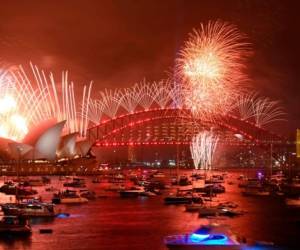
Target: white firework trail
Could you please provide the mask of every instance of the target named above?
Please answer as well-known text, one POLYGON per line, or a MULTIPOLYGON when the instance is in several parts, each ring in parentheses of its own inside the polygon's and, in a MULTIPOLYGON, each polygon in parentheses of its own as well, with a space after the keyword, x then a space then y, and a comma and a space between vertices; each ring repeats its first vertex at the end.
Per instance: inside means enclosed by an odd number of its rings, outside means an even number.
POLYGON ((284 112, 282 107, 280 106, 278 101, 272 101, 268 98, 259 98, 253 105, 254 117, 256 126, 260 127, 264 127, 269 124, 273 123, 277 121, 284 121, 286 120, 285 115, 286 117, 286 113, 284 112))
POLYGON ((214 154, 217 146, 218 140, 218 136, 214 135, 211 131, 202 131, 193 137, 192 140, 190 147, 191 154, 194 162, 195 169, 211 170, 213 161, 214 154))
POLYGON ((152 105, 153 104, 156 93, 154 90, 153 85, 146 82, 145 78, 140 84, 138 84, 136 88, 137 88, 138 95, 140 96, 140 99, 138 104, 145 110, 149 110, 152 105))
POLYGON ((132 114, 140 108, 145 111, 155 107, 159 107, 161 109, 167 108, 169 104, 172 107, 178 107, 180 93, 173 91, 171 84, 167 82, 162 81, 158 82, 149 83, 144 80, 138 84, 136 84, 130 88, 111 90, 106 89, 99 93, 99 97, 96 99, 91 99, 89 103, 89 109, 86 115, 88 120, 95 124, 100 123, 102 118, 104 114, 111 118, 111 119, 115 118, 117 114, 125 114, 127 113, 132 114), (177 104, 172 104, 174 102, 177 104))
POLYGON ((154 99, 155 101, 159 106, 162 109, 166 108, 168 103, 172 102, 172 99, 170 95, 171 88, 170 84, 166 83, 165 83, 162 81, 161 81, 157 83, 156 82, 152 84, 153 90, 154 95, 155 93, 154 99))
POLYGON ((134 112, 139 104, 139 103, 141 99, 141 91, 137 84, 136 84, 131 88, 126 88, 121 91, 122 95, 121 97, 120 104, 123 108, 127 110, 128 113, 134 113, 134 112))
POLYGON ((30 63, 30 66, 32 75, 28 74, 21 66, 16 70, 10 72, 13 78, 15 86, 15 90, 18 101, 22 105, 20 109, 26 118, 28 125, 31 126, 47 119, 51 119, 55 118, 58 121, 66 120, 66 124, 64 130, 65 133, 69 133, 78 132, 80 136, 85 137, 88 123, 86 113, 82 113, 83 112, 87 112, 92 88, 92 81, 88 86, 84 86, 83 96, 82 96, 81 100, 76 100, 75 95, 74 83, 69 81, 68 71, 62 71, 61 84, 57 84, 55 80, 54 75, 50 72, 48 76, 46 75, 44 71, 39 69, 37 66, 30 63), (81 103, 81 113, 77 111, 77 103, 81 103), (33 77, 33 81, 29 80, 33 77))
POLYGON ((247 95, 243 95, 237 100, 236 104, 233 108, 232 113, 237 113, 241 120, 245 120, 250 121, 255 123, 255 125, 261 128, 269 124, 273 123, 277 121, 285 121, 286 114, 278 101, 273 101, 267 97, 263 97, 259 96, 259 94, 254 92, 247 95))
POLYGON ((88 112, 87 116, 89 121, 95 125, 99 124, 101 121, 103 114, 103 110, 102 103, 98 100, 91 100, 89 103, 88 112))
MULTIPOLYGON (((115 90, 115 91, 104 89, 106 90, 102 91, 99 93, 100 97, 98 100, 99 105, 98 106, 102 108, 102 112, 112 119, 115 118, 119 108, 120 104, 121 95, 120 94, 120 90, 115 90)), ((93 120, 95 120, 94 117, 93 120)))

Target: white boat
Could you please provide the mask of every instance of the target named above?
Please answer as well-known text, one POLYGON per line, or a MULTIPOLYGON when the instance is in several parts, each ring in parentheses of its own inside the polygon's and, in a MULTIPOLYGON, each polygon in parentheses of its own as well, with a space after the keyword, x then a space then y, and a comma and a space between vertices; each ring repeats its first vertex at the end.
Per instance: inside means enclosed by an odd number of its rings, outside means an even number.
POLYGON ((53 203, 58 204, 71 204, 84 203, 88 202, 88 199, 83 197, 75 191, 71 190, 65 190, 67 191, 56 193, 58 194, 54 194, 54 196, 52 200, 53 203))
POLYGON ((134 186, 128 189, 122 190, 120 192, 120 196, 125 198, 130 197, 137 197, 144 194, 145 192, 145 191, 144 187, 136 186, 134 186))
POLYGON ((236 236, 222 228, 218 226, 202 226, 197 230, 192 233, 188 234, 169 236, 164 239, 165 244, 169 249, 174 250, 197 250, 195 249, 202 250, 212 250, 210 249, 219 250, 226 249, 231 250, 235 250, 242 249, 242 245, 238 241, 236 236))
POLYGON ((31 201, 29 202, 16 203, 6 204, 2 205, 2 209, 5 215, 17 216, 26 217, 24 218, 41 217, 54 217, 55 215, 55 208, 53 204, 49 203, 42 203, 38 201, 31 201))
POLYGON ((162 172, 158 172, 152 175, 154 176, 152 177, 157 178, 165 178, 165 174, 162 172))
POLYGON ((298 207, 300 207, 300 198, 286 198, 285 202, 287 206, 298 207))

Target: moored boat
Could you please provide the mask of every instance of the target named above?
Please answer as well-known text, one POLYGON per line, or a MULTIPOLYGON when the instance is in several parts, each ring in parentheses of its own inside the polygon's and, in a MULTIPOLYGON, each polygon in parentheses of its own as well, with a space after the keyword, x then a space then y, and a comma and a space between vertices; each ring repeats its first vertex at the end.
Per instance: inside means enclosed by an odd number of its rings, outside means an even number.
POLYGON ((194 203, 190 204, 186 204, 185 207, 185 211, 190 212, 198 212, 200 209, 201 208, 204 206, 203 203, 194 203))
POLYGON ((55 204, 71 204, 84 203, 88 202, 88 199, 83 197, 75 191, 71 190, 68 190, 54 194, 52 201, 55 204))
POLYGON ((67 182, 62 185, 65 187, 69 187, 80 188, 84 188, 86 187, 85 180, 86 179, 78 178, 73 178, 72 182, 67 182))
POLYGON ((27 219, 22 218, 15 216, 3 216, 0 220, 0 236, 4 237, 11 236, 27 236, 31 235, 32 232, 31 227, 27 219))
POLYGON ((270 192, 262 189, 256 188, 248 188, 243 191, 242 192, 243 195, 246 196, 269 196, 270 194, 270 192))
POLYGON ((300 207, 300 197, 296 198, 286 198, 285 202, 287 206, 294 207, 300 207))
POLYGON ((201 203, 203 202, 202 198, 198 195, 192 194, 194 193, 182 194, 180 192, 175 195, 170 195, 166 197, 165 196, 164 203, 167 205, 175 204, 173 205, 180 204, 186 204, 197 203, 201 203))
POLYGON ((136 186, 134 186, 128 189, 125 189, 120 191, 120 196, 124 198, 130 198, 137 197, 145 193, 145 191, 144 187, 136 186))
POLYGON ((214 207, 205 207, 199 208, 199 217, 216 216, 223 216, 234 217, 240 215, 242 215, 242 212, 234 210, 233 209, 216 206, 214 207))
POLYGON ((80 196, 85 198, 89 200, 95 200, 96 198, 97 197, 95 192, 93 191, 87 190, 89 189, 83 189, 85 190, 80 190, 80 196))
POLYGON ((5 215, 11 215, 29 218, 36 217, 54 217, 55 213, 54 204, 48 203, 43 203, 36 201, 32 201, 34 202, 11 203, 10 203, 2 205, 2 211, 3 211, 5 215))

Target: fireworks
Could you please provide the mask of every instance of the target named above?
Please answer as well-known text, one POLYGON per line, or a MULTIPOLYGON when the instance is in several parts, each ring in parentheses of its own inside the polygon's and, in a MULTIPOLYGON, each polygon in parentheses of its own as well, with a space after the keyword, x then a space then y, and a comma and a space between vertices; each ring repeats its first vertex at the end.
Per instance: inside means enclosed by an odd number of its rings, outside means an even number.
POLYGON ((77 112, 77 105, 80 101, 75 99, 74 87, 74 83, 68 81, 68 71, 62 72, 61 85, 56 83, 52 73, 47 76, 43 70, 39 70, 37 66, 30 64, 31 70, 31 74, 26 73, 22 66, 6 72, 6 76, 9 76, 9 82, 4 84, 1 80, 0 105, 0 119, 1 123, 0 132, 0 136, 16 140, 20 140, 28 133, 28 128, 37 124, 45 120, 55 118, 58 122, 66 119, 65 133, 79 132, 80 136, 85 136, 88 123, 87 114, 91 91, 92 83, 88 87, 84 85, 82 100, 81 98, 81 112, 77 112))
POLYGON ((131 114, 137 111, 146 111, 152 108, 158 108, 163 109, 168 107, 172 107, 176 106, 175 101, 179 100, 176 98, 179 94, 175 94, 175 90, 171 86, 169 82, 160 81, 160 82, 149 83, 144 80, 130 88, 111 90, 106 89, 100 92, 98 99, 90 99, 89 106, 86 119, 95 124, 99 124, 105 115, 111 119, 115 118, 119 114, 131 114))
POLYGON ((244 73, 245 61, 249 52, 248 45, 245 41, 245 36, 239 32, 236 27, 227 23, 217 21, 215 22, 210 22, 206 25, 201 24, 200 30, 195 30, 190 35, 179 55, 176 61, 176 75, 181 81, 185 99, 185 105, 195 113, 223 113, 231 104, 235 97, 240 91, 239 87, 247 78, 244 73))
POLYGON ((249 121, 254 122, 256 126, 261 127, 268 125, 277 121, 284 121, 286 114, 278 101, 273 101, 266 97, 262 97, 255 93, 250 93, 250 94, 242 96, 237 100, 236 104, 233 109, 233 113, 238 113, 240 119, 249 121))
POLYGON ((191 142, 190 149, 195 168, 198 169, 210 170, 212 166, 213 158, 217 145, 218 141, 218 137, 211 132, 209 131, 202 131, 193 137, 191 142))
MULTIPOLYGON (((247 79, 245 72, 245 63, 249 54, 249 45, 245 40, 245 35, 241 34, 236 26, 220 21, 201 24, 199 31, 194 29, 182 48, 176 61, 174 79, 170 81, 161 81, 149 83, 145 80, 129 88, 101 91, 96 99, 91 98, 92 83, 83 87, 81 98, 75 94, 74 83, 70 81, 68 71, 62 71, 61 79, 57 80, 52 73, 47 74, 34 65, 30 64, 31 70, 28 74, 21 66, 8 71, 0 71, 0 136, 21 140, 27 132, 28 128, 45 120, 55 118, 59 121, 66 120, 65 133, 78 132, 80 136, 85 137, 87 128, 92 125, 96 125, 107 119, 113 119, 119 116, 154 109, 165 109, 174 108, 182 111, 180 115, 189 115, 193 123, 213 123, 214 119, 225 116, 230 112, 238 111, 242 120, 252 121, 260 128, 275 121, 282 120, 284 113, 276 101, 272 101, 267 98, 262 98, 255 94, 244 95, 245 88, 241 88, 247 79)), ((201 143, 202 147, 209 142, 201 143)), ((205 165, 201 157, 201 164, 205 165)))

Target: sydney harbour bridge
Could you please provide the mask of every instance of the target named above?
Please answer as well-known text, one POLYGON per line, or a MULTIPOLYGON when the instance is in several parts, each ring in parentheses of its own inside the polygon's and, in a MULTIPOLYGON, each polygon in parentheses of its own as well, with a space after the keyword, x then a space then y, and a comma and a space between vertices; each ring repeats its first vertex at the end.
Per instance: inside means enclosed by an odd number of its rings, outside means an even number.
POLYGON ((191 111, 181 103, 180 93, 174 91, 169 86, 153 84, 155 85, 140 84, 131 88, 127 88, 123 93, 106 91, 101 93, 102 98, 96 101, 92 99, 90 107, 91 110, 89 120, 95 123, 87 129, 87 137, 94 149, 117 148, 124 147, 130 149, 150 146, 154 147, 159 145, 169 147, 178 145, 188 148, 193 137, 202 131, 212 131, 219 139, 218 144, 229 146, 243 147, 259 147, 269 151, 271 146, 273 151, 280 150, 285 150, 289 147, 287 139, 273 132, 257 122, 263 120, 264 114, 259 114, 249 115, 250 119, 244 119, 243 114, 237 111, 240 109, 237 106, 230 111, 218 116, 213 119, 207 118, 204 114, 198 117, 194 117, 191 111), (255 119, 255 115, 259 116, 263 119, 255 119))
MULTIPOLYGON (((231 143, 241 145, 249 143, 264 144, 278 144, 285 143, 284 137, 274 133, 267 129, 263 128, 265 124, 259 123, 266 114, 262 113, 251 114, 244 118, 245 115, 240 111, 238 106, 234 107, 228 112, 217 116, 217 118, 211 119, 204 115, 194 117, 191 111, 182 102, 182 93, 168 85, 162 84, 138 84, 131 88, 127 88, 123 92, 117 91, 113 92, 107 91, 100 93, 101 98, 95 100, 91 100, 87 119, 93 123, 87 130, 87 138, 91 141, 94 146, 106 146, 154 144, 190 144, 192 136, 203 130, 211 130, 220 135, 220 143, 231 143)), ((244 106, 248 104, 242 103, 244 106)), ((270 118, 269 122, 273 122, 270 118)))

